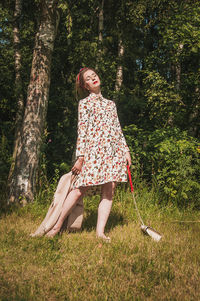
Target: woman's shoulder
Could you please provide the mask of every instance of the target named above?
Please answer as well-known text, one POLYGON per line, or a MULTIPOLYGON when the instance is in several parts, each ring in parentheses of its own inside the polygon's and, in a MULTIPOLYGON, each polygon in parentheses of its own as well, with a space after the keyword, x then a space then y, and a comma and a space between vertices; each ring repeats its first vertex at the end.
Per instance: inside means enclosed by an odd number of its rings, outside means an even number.
POLYGON ((115 107, 116 106, 115 101, 105 98, 104 99, 109 106, 111 106, 115 107))
POLYGON ((79 105, 87 105, 90 101, 90 96, 88 96, 84 98, 79 100, 79 105))

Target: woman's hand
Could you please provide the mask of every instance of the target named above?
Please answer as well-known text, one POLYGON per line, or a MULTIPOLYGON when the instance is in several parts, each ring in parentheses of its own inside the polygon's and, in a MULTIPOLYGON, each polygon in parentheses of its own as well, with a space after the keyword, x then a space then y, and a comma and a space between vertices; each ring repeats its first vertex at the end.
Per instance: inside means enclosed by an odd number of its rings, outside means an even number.
POLYGON ((125 155, 127 163, 130 168, 131 165, 131 159, 130 152, 126 152, 126 155, 125 155))
POLYGON ((84 160, 84 156, 80 157, 79 157, 72 168, 72 170, 71 168, 73 174, 78 175, 81 171, 84 160))

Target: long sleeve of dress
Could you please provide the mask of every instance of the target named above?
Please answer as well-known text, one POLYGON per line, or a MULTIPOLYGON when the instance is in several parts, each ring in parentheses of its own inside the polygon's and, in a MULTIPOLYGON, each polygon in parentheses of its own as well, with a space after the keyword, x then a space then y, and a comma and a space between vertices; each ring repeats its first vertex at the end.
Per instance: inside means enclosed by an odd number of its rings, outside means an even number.
POLYGON ((116 119, 116 129, 118 130, 120 138, 121 138, 121 141, 124 147, 125 151, 126 152, 130 151, 128 146, 127 145, 122 129, 120 124, 118 116, 117 111, 116 105, 114 103, 114 108, 116 116, 117 116, 116 119))
POLYGON ((86 142, 87 132, 89 120, 89 110, 88 105, 86 102, 82 101, 79 102, 78 113, 78 127, 77 131, 78 133, 76 149, 76 157, 83 156, 84 156, 85 150, 85 146, 86 142))

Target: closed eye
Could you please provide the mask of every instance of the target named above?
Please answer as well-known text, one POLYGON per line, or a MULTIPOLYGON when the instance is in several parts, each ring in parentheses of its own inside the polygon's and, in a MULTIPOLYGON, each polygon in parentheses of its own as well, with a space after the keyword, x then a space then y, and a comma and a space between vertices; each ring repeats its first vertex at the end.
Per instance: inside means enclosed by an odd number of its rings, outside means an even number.
POLYGON ((96 73, 92 73, 91 76, 87 76, 86 79, 86 81, 88 81, 93 78, 97 76, 96 73))

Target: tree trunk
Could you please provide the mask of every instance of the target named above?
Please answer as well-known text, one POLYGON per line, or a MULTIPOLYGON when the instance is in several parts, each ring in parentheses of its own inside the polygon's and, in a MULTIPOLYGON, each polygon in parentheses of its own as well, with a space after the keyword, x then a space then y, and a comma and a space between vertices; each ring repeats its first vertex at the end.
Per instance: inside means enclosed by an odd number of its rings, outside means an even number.
POLYGON ((22 1, 20 0, 16 0, 15 5, 14 17, 13 26, 13 44, 14 48, 15 70, 15 94, 17 101, 17 107, 15 125, 15 136, 14 141, 13 156, 11 165, 8 177, 8 186, 10 186, 10 183, 13 173, 16 160, 17 150, 20 146, 21 138, 21 128, 23 119, 24 111, 24 101, 22 85, 21 72, 21 61, 20 40, 20 20, 22 8, 22 1))
POLYGON ((122 83, 123 83, 123 73, 122 60, 124 53, 124 46, 121 38, 119 39, 118 50, 118 56, 119 62, 118 64, 116 77, 115 90, 116 92, 120 91, 122 83))
POLYGON ((181 79, 181 66, 180 62, 177 62, 176 67, 175 65, 176 79, 176 90, 179 91, 180 91, 181 79))
POLYGON ((184 45, 182 43, 180 44, 179 45, 177 53, 177 62, 175 67, 176 77, 176 87, 177 91, 180 91, 181 81, 181 67, 180 56, 184 45))
POLYGON ((46 116, 49 93, 50 80, 51 62, 55 39, 59 18, 59 14, 57 8, 57 0, 42 0, 40 3, 40 13, 41 11, 39 28, 35 38, 35 42, 30 80, 27 93, 27 99, 22 128, 22 141, 20 147, 18 147, 16 162, 10 188, 10 196, 9 203, 20 201, 23 205, 30 201, 33 201, 36 183, 36 176, 38 167, 40 148, 46 116))
MULTIPOLYGON (((181 83, 181 62, 180 58, 182 50, 184 45, 181 42, 178 47, 178 49, 176 55, 176 62, 174 66, 172 66, 173 73, 174 71, 175 73, 175 86, 177 93, 180 93, 181 83)), ((171 126, 171 128, 174 124, 174 115, 170 115, 167 121, 167 125, 171 126)))
POLYGON ((103 37, 104 21, 104 10, 103 12, 104 6, 104 0, 102 0, 101 5, 99 11, 99 42, 103 43, 101 42, 103 42, 103 37))
POLYGON ((193 136, 198 138, 199 136, 199 132, 200 132, 199 128, 200 104, 200 91, 199 87, 196 87, 195 92, 195 101, 192 107, 192 112, 190 112, 188 120, 189 122, 189 133, 193 136))
POLYGON ((99 11, 99 21, 98 28, 99 34, 98 41, 99 47, 97 55, 96 68, 98 68, 99 63, 101 59, 102 53, 103 36, 104 22, 104 0, 102 0, 100 4, 99 11))

